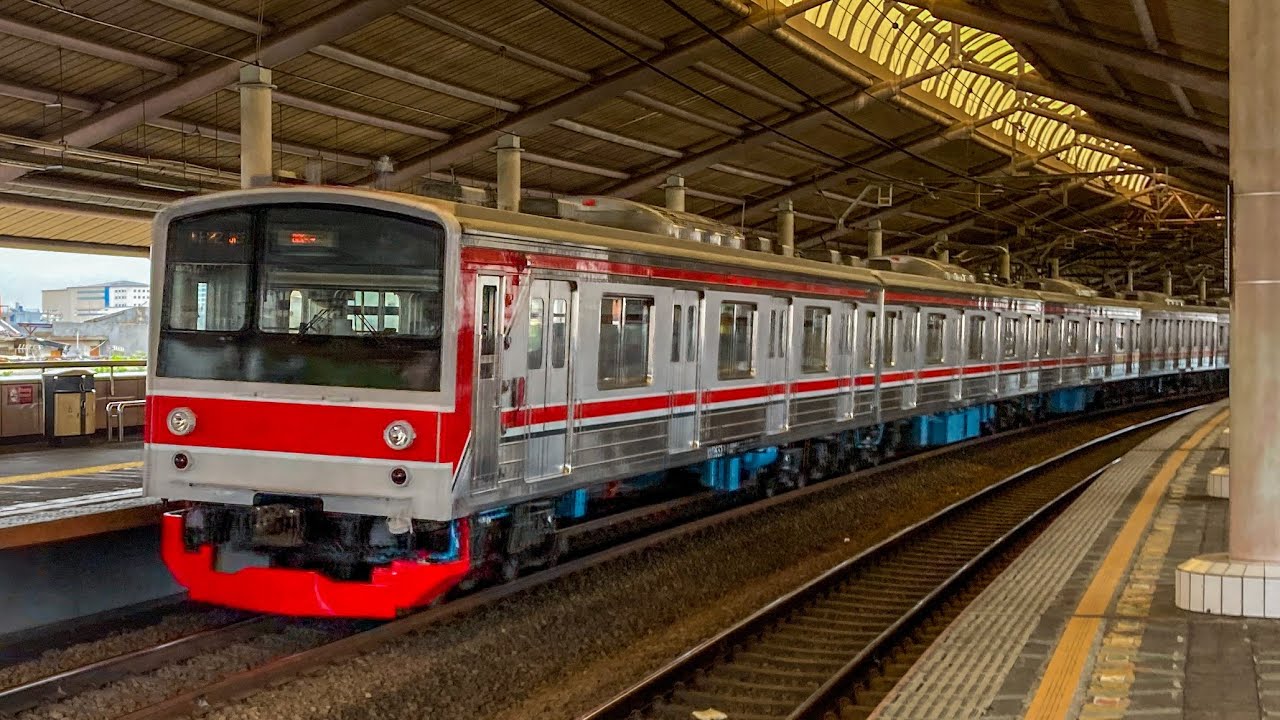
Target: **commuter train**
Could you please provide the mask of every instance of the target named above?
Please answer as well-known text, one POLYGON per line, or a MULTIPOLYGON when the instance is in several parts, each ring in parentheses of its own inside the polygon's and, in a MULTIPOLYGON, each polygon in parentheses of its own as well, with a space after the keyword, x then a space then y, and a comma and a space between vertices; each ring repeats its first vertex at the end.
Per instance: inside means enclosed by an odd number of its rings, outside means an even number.
POLYGON ((960 267, 908 255, 872 258, 863 266, 775 255, 715 221, 618 199, 587 197, 527 201, 522 214, 407 195, 340 188, 284 187, 222 193, 181 201, 160 214, 154 229, 152 335, 146 429, 147 495, 186 503, 163 519, 162 557, 193 600, 291 615, 386 617, 433 602, 461 583, 511 578, 524 568, 555 562, 558 529, 588 516, 613 494, 660 483, 698 483, 713 490, 773 493, 913 447, 943 444, 1054 414, 1226 382, 1228 313, 1146 293, 1106 299, 1073 283, 1047 279, 1033 289, 988 286, 960 267))

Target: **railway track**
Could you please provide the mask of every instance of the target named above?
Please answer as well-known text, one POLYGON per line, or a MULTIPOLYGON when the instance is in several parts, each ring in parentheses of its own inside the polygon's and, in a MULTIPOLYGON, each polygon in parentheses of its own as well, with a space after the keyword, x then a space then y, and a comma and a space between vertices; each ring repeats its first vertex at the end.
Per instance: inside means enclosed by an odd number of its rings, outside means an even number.
MULTIPOLYGON (((1056 422, 1029 429, 991 436, 906 457, 874 468, 759 502, 725 510, 719 505, 715 514, 690 520, 691 509, 717 501, 701 495, 665 502, 653 509, 658 530, 644 535, 645 512, 640 510, 620 514, 618 524, 570 528, 566 542, 581 549, 566 562, 503 585, 490 587, 390 623, 335 630, 332 641, 271 659, 122 715, 126 720, 146 720, 192 714, 287 680, 310 669, 367 651, 388 641, 451 618, 461 616, 505 598, 558 579, 758 511, 816 493, 828 492, 850 482, 859 482, 964 448, 989 443, 1052 427, 1056 422), (602 531, 612 544, 602 544, 593 531, 602 531)), ((103 661, 0 692, 0 718, 133 675, 139 675, 219 649, 253 636, 277 631, 289 621, 277 618, 256 617, 103 661)), ((1099 416, 1069 418, 1058 422, 1086 422, 1099 416)))
POLYGON ((1120 440, 1140 429, 1167 422, 1192 411, 1186 409, 1105 435, 1015 474, 916 523, 765 606, 751 616, 686 653, 586 716, 582 720, 686 720, 692 716, 713 720, 798 720, 822 717, 856 717, 870 709, 883 691, 883 683, 871 684, 881 673, 880 667, 915 626, 949 600, 986 563, 1023 536, 1024 532, 1073 498, 1129 447, 1120 440))
POLYGON ((207 629, 184 637, 113 657, 0 691, 0 716, 11 716, 51 701, 98 687, 128 676, 152 671, 169 664, 181 662, 206 652, 224 647, 260 633, 277 631, 282 623, 281 619, 258 616, 207 629))

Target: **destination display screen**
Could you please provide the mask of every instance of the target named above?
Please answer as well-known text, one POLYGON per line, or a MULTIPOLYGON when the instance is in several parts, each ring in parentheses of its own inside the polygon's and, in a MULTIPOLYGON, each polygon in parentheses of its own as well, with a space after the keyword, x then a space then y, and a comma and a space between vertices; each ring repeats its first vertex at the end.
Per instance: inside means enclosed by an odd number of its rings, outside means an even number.
POLYGON ((275 234, 277 247, 281 249, 294 248, 323 248, 328 249, 335 248, 337 244, 336 233, 329 231, 310 229, 276 229, 275 234))

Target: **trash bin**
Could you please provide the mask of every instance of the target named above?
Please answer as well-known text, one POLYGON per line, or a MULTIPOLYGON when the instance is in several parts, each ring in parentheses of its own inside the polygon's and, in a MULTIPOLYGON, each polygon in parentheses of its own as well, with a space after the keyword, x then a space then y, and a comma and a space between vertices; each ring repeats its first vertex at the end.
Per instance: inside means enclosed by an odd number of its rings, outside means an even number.
POLYGON ((51 444, 60 444, 67 440, 87 440, 96 430, 96 406, 95 379, 92 370, 70 369, 43 375, 45 422, 45 434, 51 444))

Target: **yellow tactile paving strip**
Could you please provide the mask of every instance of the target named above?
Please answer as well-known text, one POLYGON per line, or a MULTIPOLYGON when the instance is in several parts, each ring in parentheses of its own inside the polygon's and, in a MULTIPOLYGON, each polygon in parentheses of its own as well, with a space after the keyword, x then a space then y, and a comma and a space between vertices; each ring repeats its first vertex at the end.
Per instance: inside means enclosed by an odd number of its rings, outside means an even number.
MULTIPOLYGON (((1106 612, 1154 515, 1177 472, 1208 435, 1227 419, 1228 411, 1222 411, 1197 430, 1179 447, 1170 453, 1120 531, 1064 630, 1026 713, 1027 720, 1058 720, 1068 717, 1094 641, 1098 634, 1106 612)), ((1116 637, 1116 642, 1122 645, 1133 641, 1116 637)))
POLYGON ((78 476, 92 475, 112 471, 140 468, 144 464, 140 461, 118 463, 58 470, 27 474, 6 476, 0 477, 0 485, 14 484, 78 476))

